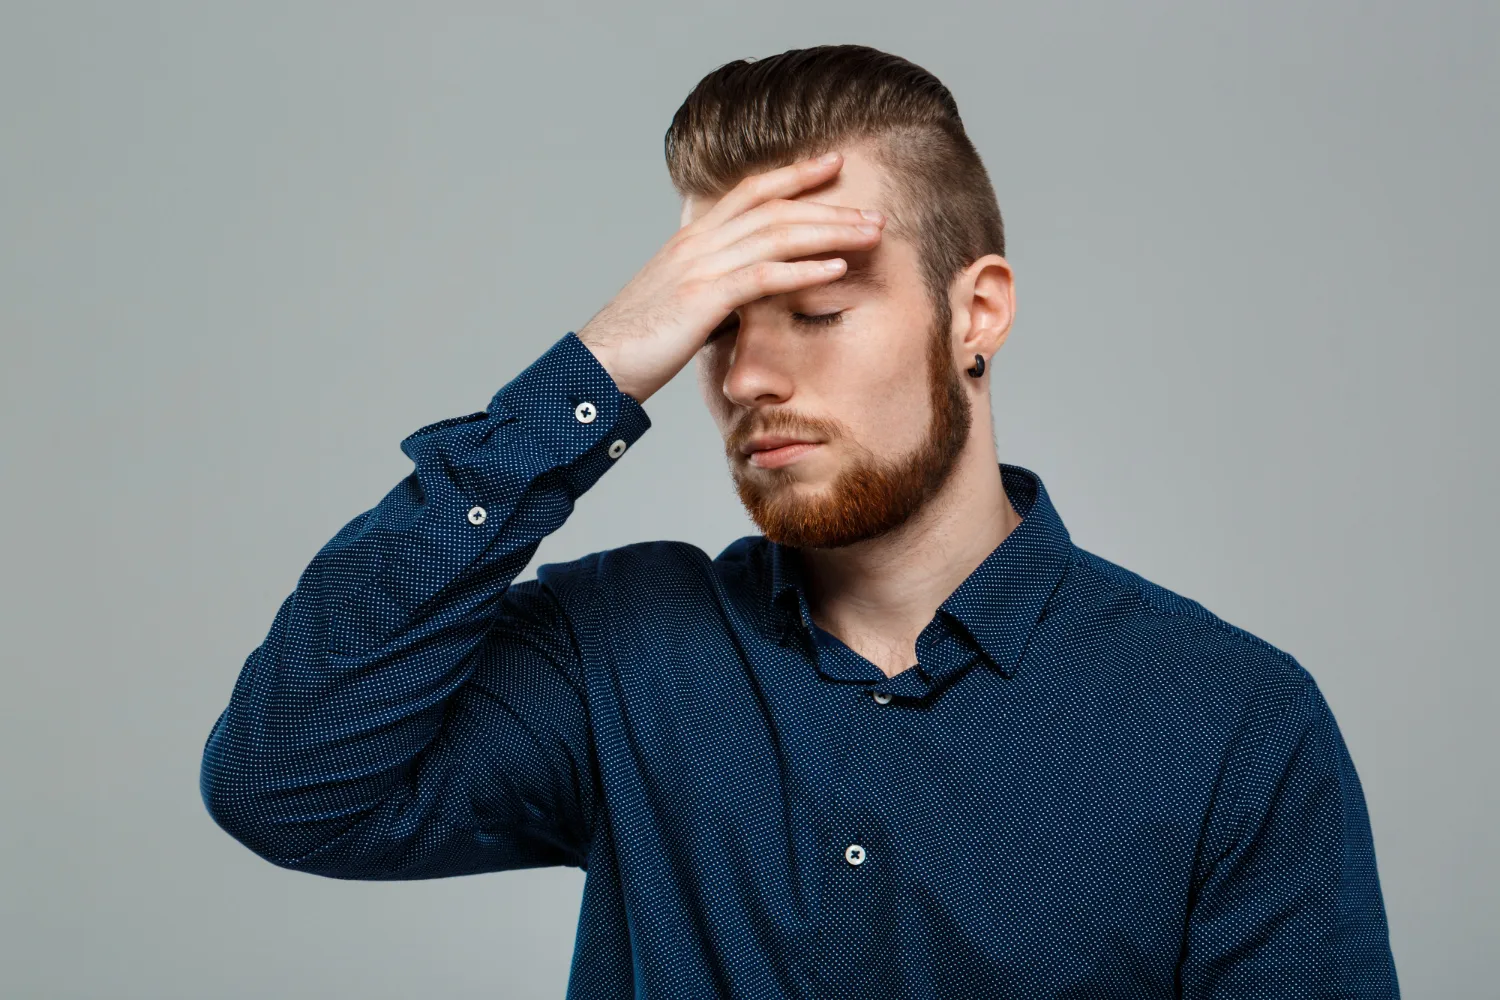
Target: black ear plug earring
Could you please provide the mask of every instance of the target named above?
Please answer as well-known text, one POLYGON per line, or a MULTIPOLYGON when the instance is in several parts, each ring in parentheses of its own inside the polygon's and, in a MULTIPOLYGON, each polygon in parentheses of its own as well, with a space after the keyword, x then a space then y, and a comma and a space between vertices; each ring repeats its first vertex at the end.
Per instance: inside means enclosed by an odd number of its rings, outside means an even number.
POLYGON ((967 374, 973 377, 977 378, 981 376, 985 369, 985 361, 982 355, 976 354, 974 365, 966 369, 967 374))

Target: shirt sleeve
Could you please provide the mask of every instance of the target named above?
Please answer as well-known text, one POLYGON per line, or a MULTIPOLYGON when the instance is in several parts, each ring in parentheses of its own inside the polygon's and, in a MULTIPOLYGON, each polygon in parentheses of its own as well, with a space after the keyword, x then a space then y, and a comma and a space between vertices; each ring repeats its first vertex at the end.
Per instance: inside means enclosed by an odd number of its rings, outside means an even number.
POLYGON ((375 880, 432 878, 555 864, 584 865, 595 796, 579 651, 571 627, 553 595, 536 580, 511 585, 543 538, 564 524, 576 501, 651 425, 642 407, 620 390, 587 347, 571 331, 493 397, 487 410, 423 426, 400 443, 415 468, 374 507, 348 522, 313 558, 275 616, 266 639, 243 663, 227 707, 214 724, 204 746, 199 789, 213 821, 256 854, 280 866, 330 877, 375 880))
POLYGON ((1295 998, 1397 998, 1399 994, 1366 806, 1359 778, 1331 711, 1311 677, 1298 667, 1300 681, 1258 698, 1244 720, 1231 750, 1206 830, 1204 860, 1197 878, 1180 978, 1182 997, 1192 1000, 1291 1000, 1295 998))

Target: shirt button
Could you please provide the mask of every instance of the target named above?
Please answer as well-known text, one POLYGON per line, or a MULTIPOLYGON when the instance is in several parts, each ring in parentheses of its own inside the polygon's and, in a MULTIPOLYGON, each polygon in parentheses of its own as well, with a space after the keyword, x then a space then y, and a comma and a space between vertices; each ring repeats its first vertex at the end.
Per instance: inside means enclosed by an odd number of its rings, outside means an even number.
POLYGON ((892 699, 892 695, 884 692, 872 691, 872 696, 876 702, 883 705, 889 703, 892 699))
POLYGON ((609 446, 608 453, 610 458, 616 459, 624 453, 627 447, 627 442, 622 439, 617 439, 609 446))
POLYGON ((587 424, 593 421, 597 415, 597 408, 590 402, 585 401, 580 403, 575 407, 574 414, 576 419, 581 423, 587 424))
POLYGON ((847 862, 851 865, 857 866, 863 863, 865 859, 865 850, 860 844, 852 844, 847 847, 844 855, 847 862))
POLYGON ((480 525, 486 520, 487 514, 486 510, 480 506, 474 506, 469 510, 467 515, 469 522, 475 525, 480 525))

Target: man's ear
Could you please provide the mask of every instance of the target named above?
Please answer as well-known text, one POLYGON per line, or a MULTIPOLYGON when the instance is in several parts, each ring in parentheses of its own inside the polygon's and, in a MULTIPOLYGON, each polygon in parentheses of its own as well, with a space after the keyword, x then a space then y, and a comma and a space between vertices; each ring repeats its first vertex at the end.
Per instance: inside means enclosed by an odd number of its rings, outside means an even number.
POLYGON ((1004 343, 1013 322, 1015 303, 1012 270, 1004 257, 990 253, 973 262, 954 281, 951 294, 956 335, 955 349, 964 367, 971 365, 976 354, 982 356, 988 362, 1004 343))

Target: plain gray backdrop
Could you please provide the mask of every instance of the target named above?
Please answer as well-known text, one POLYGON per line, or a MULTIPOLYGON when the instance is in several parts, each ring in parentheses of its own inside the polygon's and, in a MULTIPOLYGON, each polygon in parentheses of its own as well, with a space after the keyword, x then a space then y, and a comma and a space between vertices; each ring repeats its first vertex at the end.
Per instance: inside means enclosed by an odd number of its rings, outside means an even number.
MULTIPOLYGON (((4 3, 0 15, 0 330, 3 334, 3 630, 0 996, 23 998, 562 997, 585 875, 560 868, 401 884, 344 882, 284 871, 258 859, 212 824, 197 793, 201 747, 243 664, 316 549, 411 470, 397 443, 421 424, 473 411, 555 340, 585 323, 678 227, 678 205, 663 168, 662 133, 699 77, 727 60, 831 41, 869 43, 925 65, 952 89, 998 191, 1017 277, 1018 319, 994 371, 999 457, 1041 473, 1076 542, 1189 597, 1295 655, 1327 693, 1365 785, 1399 975, 1409 998, 1489 998, 1496 940, 1496 455, 1497 15, 1494 3, 802 3, 579 5, 304 3, 4 3)), ((718 440, 688 371, 646 404, 654 428, 583 500, 531 566, 651 537, 680 537, 713 552, 754 529, 733 497, 718 440)))

